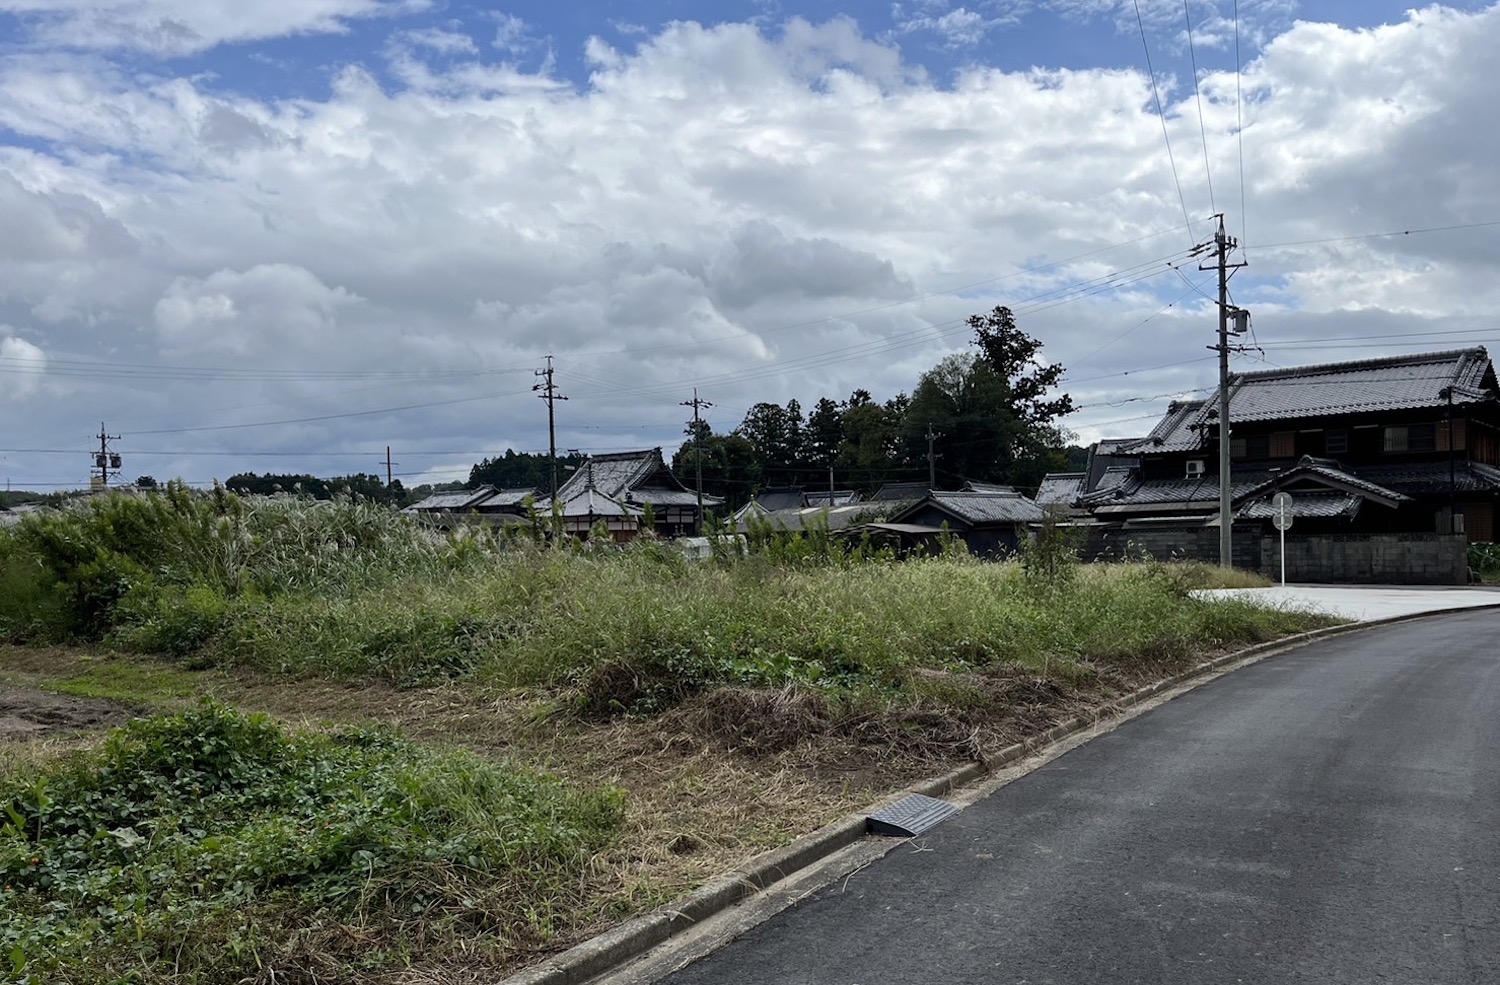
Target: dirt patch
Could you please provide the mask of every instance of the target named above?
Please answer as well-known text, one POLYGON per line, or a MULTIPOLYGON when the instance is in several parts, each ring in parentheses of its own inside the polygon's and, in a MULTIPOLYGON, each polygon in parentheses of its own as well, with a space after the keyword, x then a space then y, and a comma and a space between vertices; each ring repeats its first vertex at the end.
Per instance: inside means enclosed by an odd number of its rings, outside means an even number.
POLYGON ((64 733, 91 730, 118 725, 133 717, 134 709, 119 702, 101 699, 79 698, 16 686, 0 682, 0 742, 28 740, 64 733))

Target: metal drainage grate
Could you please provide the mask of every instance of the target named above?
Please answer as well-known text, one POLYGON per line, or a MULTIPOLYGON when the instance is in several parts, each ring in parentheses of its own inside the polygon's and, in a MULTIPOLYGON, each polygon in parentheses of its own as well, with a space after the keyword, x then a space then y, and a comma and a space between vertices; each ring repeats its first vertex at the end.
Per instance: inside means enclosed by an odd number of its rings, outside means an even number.
POLYGON ((918 794, 914 794, 867 816, 867 828, 871 833, 901 837, 910 837, 921 833, 960 811, 959 807, 948 802, 918 794))

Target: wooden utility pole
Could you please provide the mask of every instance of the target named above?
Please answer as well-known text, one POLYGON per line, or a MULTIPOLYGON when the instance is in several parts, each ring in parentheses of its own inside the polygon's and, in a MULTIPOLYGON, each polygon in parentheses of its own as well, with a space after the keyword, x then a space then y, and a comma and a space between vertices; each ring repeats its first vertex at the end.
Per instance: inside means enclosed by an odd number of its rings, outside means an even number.
POLYGON ((543 378, 542 382, 533 385, 533 391, 540 391, 537 395, 548 403, 549 455, 551 475, 551 498, 555 501, 558 489, 558 476, 555 433, 555 401, 570 399, 557 393, 553 378, 553 357, 550 353, 546 358, 548 363, 545 368, 534 371, 535 376, 543 378))
POLYGON ((385 457, 384 461, 387 477, 387 487, 389 488, 393 483, 393 464, 392 460, 391 447, 387 445, 385 451, 385 457))

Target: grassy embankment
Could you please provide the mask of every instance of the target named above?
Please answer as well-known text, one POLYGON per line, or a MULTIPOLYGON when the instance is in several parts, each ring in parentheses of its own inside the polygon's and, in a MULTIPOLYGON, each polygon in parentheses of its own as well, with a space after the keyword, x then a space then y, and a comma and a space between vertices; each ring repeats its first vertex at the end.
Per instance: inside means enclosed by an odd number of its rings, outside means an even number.
MULTIPOLYGON (((817 743, 859 749, 869 761, 915 750, 927 766, 967 755, 1227 647, 1287 635, 1319 622, 1309 616, 1189 598, 1188 589, 1222 583, 1202 567, 1161 564, 1077 566, 1055 545, 1009 565, 949 557, 907 562, 845 556, 818 536, 743 556, 689 564, 663 545, 581 552, 471 537, 439 538, 379 508, 353 503, 247 502, 175 489, 144 500, 108 498, 0 533, 0 639, 30 645, 91 639, 121 651, 172 657, 182 673, 235 670, 238 681, 295 678, 377 681, 429 695, 454 686, 514 711, 497 746, 508 756, 538 749, 522 733, 619 737, 637 722, 663 757, 711 740, 733 758, 780 756, 783 767, 820 762, 817 743)), ((11 878, 0 937, 20 973, 100 982, 129 964, 142 981, 218 980, 229 964, 243 973, 311 971, 312 940, 338 976, 373 978, 415 956, 498 967, 608 911, 622 913, 658 902, 663 891, 609 895, 596 877, 614 837, 614 855, 645 864, 640 838, 664 835, 659 801, 654 824, 630 820, 632 782, 622 830, 611 791, 558 785, 527 770, 354 733, 284 734, 216 706, 139 727, 73 758, 23 760, 0 793, 17 815, 1 821, 0 864, 36 878, 11 878), (193 783, 220 783, 224 799, 175 800, 178 780, 149 773, 153 743, 201 744, 210 725, 227 753, 193 783), (358 832, 332 847, 296 835, 360 790, 358 832), (137 901, 146 897, 184 903, 145 926, 137 901), (508 910, 486 893, 505 885, 508 910), (101 804, 96 814, 75 811, 77 800, 101 804), (535 836, 546 849, 511 850, 535 836)), ((681 830, 666 854, 690 853, 703 832, 681 830)), ((488 747, 453 731, 442 744, 488 747)))

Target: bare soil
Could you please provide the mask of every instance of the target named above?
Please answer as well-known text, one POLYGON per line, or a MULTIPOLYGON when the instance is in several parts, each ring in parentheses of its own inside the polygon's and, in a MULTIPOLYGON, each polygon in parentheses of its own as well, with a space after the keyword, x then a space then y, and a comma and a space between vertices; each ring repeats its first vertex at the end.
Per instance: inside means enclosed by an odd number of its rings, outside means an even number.
POLYGON ((61 734, 73 734, 121 724, 136 712, 129 706, 113 700, 72 697, 0 682, 0 743, 52 737, 61 734))

